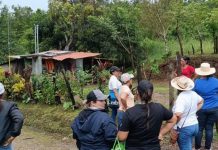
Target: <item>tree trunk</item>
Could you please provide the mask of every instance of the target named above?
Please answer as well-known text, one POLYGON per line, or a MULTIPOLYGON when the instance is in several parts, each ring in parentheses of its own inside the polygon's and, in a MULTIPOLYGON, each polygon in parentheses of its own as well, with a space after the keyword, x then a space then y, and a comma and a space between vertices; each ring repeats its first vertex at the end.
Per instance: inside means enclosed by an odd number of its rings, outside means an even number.
POLYGON ((199 36, 200 48, 201 54, 203 54, 203 41, 201 35, 199 36))
POLYGON ((216 121, 216 131, 218 134, 218 121, 216 121))
POLYGON ((168 52, 167 39, 165 34, 164 37, 164 42, 165 48, 165 52, 168 52))
POLYGON ((195 50, 193 44, 192 45, 192 50, 193 56, 195 54, 195 50))
POLYGON ((170 63, 169 66, 168 78, 169 84, 169 108, 171 111, 174 103, 175 96, 174 98, 174 89, 171 85, 171 81, 174 77, 174 64, 172 63, 170 63))
POLYGON ((181 64, 180 63, 181 57, 179 53, 180 52, 176 52, 176 68, 177 76, 180 76, 181 74, 181 64))
POLYGON ((183 54, 183 48, 182 41, 179 29, 178 19, 177 21, 176 32, 177 33, 176 36, 177 36, 180 48, 181 55, 183 56, 184 52, 183 54))
POLYGON ((142 75, 140 63, 139 65, 138 63, 136 67, 137 71, 137 78, 138 84, 142 79, 142 75))
POLYGON ((64 78, 66 85, 69 96, 71 100, 73 108, 75 106, 75 102, 74 95, 71 88, 69 81, 67 78, 65 73, 64 72, 63 68, 62 66, 61 72, 64 78))
POLYGON ((214 44, 215 48, 215 54, 218 54, 218 36, 215 36, 215 46, 214 44))
POLYGON ((135 71, 135 66, 134 61, 133 54, 130 55, 131 61, 131 63, 132 67, 134 73, 135 71))

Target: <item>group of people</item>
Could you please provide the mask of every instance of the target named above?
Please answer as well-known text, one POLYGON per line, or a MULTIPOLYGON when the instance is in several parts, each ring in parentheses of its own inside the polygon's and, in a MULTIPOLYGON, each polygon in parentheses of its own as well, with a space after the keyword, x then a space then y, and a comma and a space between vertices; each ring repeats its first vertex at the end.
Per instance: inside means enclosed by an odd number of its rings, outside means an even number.
MULTIPOLYGON (((122 73, 118 67, 114 66, 110 68, 111 75, 108 86, 109 90, 109 96, 102 93, 99 89, 93 90, 87 95, 86 103, 87 108, 83 109, 74 120, 71 126, 73 133, 73 137, 76 141, 77 147, 81 150, 111 150, 116 139, 125 143, 125 150, 161 150, 160 142, 168 132, 174 133, 180 150, 192 150, 193 140, 195 150, 200 150, 203 145, 205 150, 210 150, 213 139, 213 128, 216 121, 218 121, 218 79, 213 76, 216 71, 210 64, 205 62, 201 64, 199 68, 192 67, 189 63, 190 59, 184 56, 181 60, 181 65, 182 75, 176 77, 171 80, 171 86, 178 90, 178 94, 173 106, 172 110, 168 110, 161 104, 152 102, 153 85, 150 81, 144 80, 140 81, 137 86, 137 91, 134 96, 131 90, 134 76, 128 73, 122 73), (107 99, 109 99, 108 105, 111 109, 111 116, 106 112, 107 99), (203 132, 205 131, 205 143, 202 145, 203 132)), ((6 88, 0 82, 0 150, 12 150, 12 141, 20 134, 24 118, 22 114, 14 102, 6 101, 2 98, 6 88)))
POLYGON ((172 110, 168 110, 161 104, 152 102, 153 84, 149 81, 143 80, 138 83, 136 96, 131 93, 133 75, 128 73, 122 74, 120 69, 114 65, 110 69, 111 76, 108 84, 109 91, 109 96, 104 95, 100 90, 92 90, 87 96, 87 108, 82 111, 75 119, 72 124, 73 136, 77 141, 77 145, 80 150, 110 150, 112 147, 115 139, 125 143, 125 148, 128 150, 161 150, 160 142, 169 131, 175 131, 178 136, 177 141, 178 145, 181 150, 192 150, 193 138, 195 142, 195 149, 198 150, 202 147, 202 142, 203 132, 205 129, 205 142, 204 146, 205 150, 210 150, 213 137, 213 128, 215 123, 218 119, 218 79, 212 75, 216 72, 215 68, 210 67, 210 63, 202 63, 200 68, 194 68, 188 64, 189 58, 184 56, 181 60, 182 75, 174 78, 171 82, 171 86, 178 90, 178 95, 172 110), (108 105, 111 109, 111 116, 109 116, 105 110, 107 99, 109 99, 109 103, 108 105), (166 121, 165 125, 162 121, 166 121))

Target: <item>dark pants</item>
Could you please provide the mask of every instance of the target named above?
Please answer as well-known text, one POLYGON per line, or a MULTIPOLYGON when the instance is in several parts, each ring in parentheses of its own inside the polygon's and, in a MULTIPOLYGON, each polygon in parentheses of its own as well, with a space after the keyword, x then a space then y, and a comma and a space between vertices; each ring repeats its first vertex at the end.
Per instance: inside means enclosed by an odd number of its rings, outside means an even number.
POLYGON ((199 131, 196 137, 195 138, 195 149, 200 149, 201 147, 201 143, 203 134, 203 130, 205 130, 205 149, 209 149, 211 148, 211 144, 213 139, 213 130, 214 124, 218 119, 218 107, 215 107, 215 108, 203 110, 202 109, 197 112, 198 119, 199 123, 199 131))

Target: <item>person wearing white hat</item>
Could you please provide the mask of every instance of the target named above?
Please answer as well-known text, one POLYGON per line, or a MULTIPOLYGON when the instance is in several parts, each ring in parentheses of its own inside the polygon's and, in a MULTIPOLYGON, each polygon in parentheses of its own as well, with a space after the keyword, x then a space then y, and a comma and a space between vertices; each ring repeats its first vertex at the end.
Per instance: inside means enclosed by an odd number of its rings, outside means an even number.
POLYGON ((177 141, 180 150, 192 150, 192 139, 197 135, 198 131, 198 122, 196 114, 197 111, 202 107, 203 103, 203 98, 193 91, 192 90, 194 87, 194 82, 189 78, 185 76, 175 77, 171 82, 171 86, 172 86, 179 91, 179 94, 174 104, 173 109, 174 114, 176 115, 178 120, 179 120, 174 128, 179 134, 177 141))
POLYGON ((212 76, 216 72, 216 68, 211 67, 209 63, 203 62, 205 63, 201 63, 200 67, 195 69, 196 74, 197 74, 202 77, 200 78, 195 80, 195 84, 194 91, 198 93, 199 95, 203 97, 204 101, 204 105, 203 105, 202 109, 197 112, 199 124, 199 130, 198 134, 195 139, 195 149, 200 149, 201 147, 201 143, 204 129, 205 131, 205 149, 211 149, 211 145, 213 138, 213 128, 214 124, 218 119, 218 79, 212 76))
POLYGON ((122 120, 123 113, 129 108, 133 107, 134 105, 134 96, 131 91, 132 84, 132 80, 134 77, 134 75, 133 74, 125 73, 121 75, 121 81, 123 84, 120 89, 119 94, 119 101, 118 118, 118 127, 121 124, 122 120))
POLYGON ((2 83, 0 83, 0 150, 12 150, 12 142, 16 137, 20 135, 23 122, 24 118, 22 114, 19 110, 15 103, 3 100, 3 95, 5 91, 5 89, 2 83))

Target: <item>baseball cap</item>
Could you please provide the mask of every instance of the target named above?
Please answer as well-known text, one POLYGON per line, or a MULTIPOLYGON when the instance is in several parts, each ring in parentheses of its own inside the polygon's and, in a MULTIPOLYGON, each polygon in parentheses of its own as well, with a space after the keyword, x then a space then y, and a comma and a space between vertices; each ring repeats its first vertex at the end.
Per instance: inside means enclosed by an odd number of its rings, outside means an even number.
POLYGON ((110 74, 111 74, 116 71, 121 71, 119 70, 121 69, 116 66, 112 66, 110 69, 110 74))
POLYGON ((134 76, 133 74, 125 73, 121 75, 121 80, 124 84, 125 83, 131 79, 135 77, 134 76))
POLYGON ((4 85, 1 83, 0 84, 0 95, 2 95, 5 91, 4 85))
POLYGON ((90 94, 87 95, 87 99, 86 103, 88 103, 95 100, 102 100, 102 101, 106 100, 108 96, 103 94, 99 89, 95 89, 97 90, 94 90, 88 93, 90 94))

